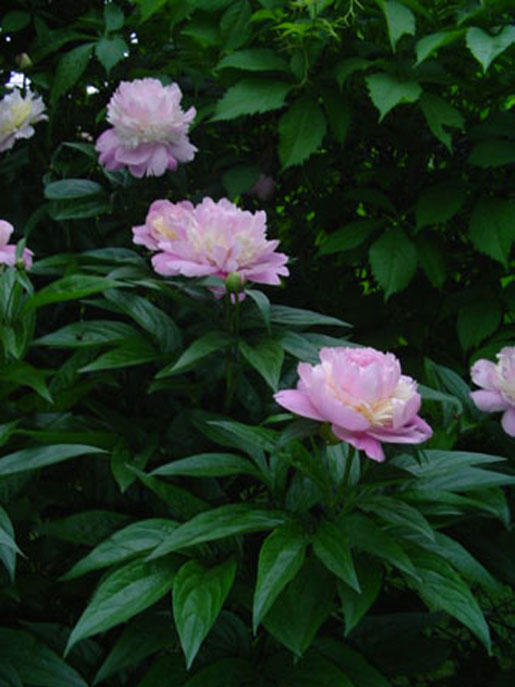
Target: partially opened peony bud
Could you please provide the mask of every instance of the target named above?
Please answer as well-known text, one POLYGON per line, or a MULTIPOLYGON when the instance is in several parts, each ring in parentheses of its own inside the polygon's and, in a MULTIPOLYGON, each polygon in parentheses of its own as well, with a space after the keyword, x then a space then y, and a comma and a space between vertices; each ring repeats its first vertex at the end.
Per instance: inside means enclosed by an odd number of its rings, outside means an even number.
POLYGON ((515 346, 509 346, 501 349, 497 356, 497 364, 485 359, 478 360, 471 368, 471 375, 474 383, 483 389, 471 392, 471 399, 480 410, 487 412, 503 412, 501 423, 504 430, 508 435, 515 437, 515 346))
POLYGON ((29 138, 35 133, 33 126, 37 122, 48 119, 44 113, 45 106, 42 100, 39 96, 34 96, 31 91, 27 91, 26 95, 22 96, 19 89, 14 89, 12 92, 7 94, 0 102, 0 152, 10 149, 18 139, 29 138))
MULTIPOLYGON (((205 198, 195 207, 187 201, 173 204, 165 200, 160 200, 153 203, 147 216, 145 225, 133 228, 134 242, 159 251, 152 259, 154 270, 162 275, 194 277, 213 275, 226 279, 229 275, 240 283, 247 281, 265 284, 280 284, 280 276, 288 276, 289 272, 286 263, 289 257, 275 251, 279 242, 266 240, 266 214, 262 211, 254 213, 242 210, 226 199, 215 202, 210 198, 205 198)), ((223 295, 225 289, 213 289, 215 295, 223 295)))
POLYGON ((192 161, 197 150, 189 141, 187 134, 189 125, 197 112, 193 106, 185 113, 180 106, 182 92, 176 83, 164 87, 158 79, 146 78, 127 82, 121 82, 108 104, 107 119, 113 127, 101 134, 96 143, 96 150, 100 153, 99 160, 108 170, 117 170, 127 167, 132 175, 139 178, 145 176, 162 176, 167 169, 175 170, 180 162, 192 161))
MULTIPOLYGON (((0 263, 9 266, 16 266, 16 245, 8 243, 14 228, 10 223, 4 220, 0 220, 0 263)), ((31 269, 33 252, 28 249, 24 249, 21 258, 26 269, 31 269)))
POLYGON ((278 404, 299 415, 331 424, 332 432, 340 439, 363 451, 373 460, 382 461, 385 457, 380 442, 418 444, 432 436, 432 430, 426 422, 417 415, 421 402, 416 383, 412 378, 401 374, 401 368, 398 359, 391 353, 383 353, 371 348, 334 347, 321 349, 319 356, 322 363, 313 366, 306 363, 299 363, 298 370, 300 379, 296 389, 284 390, 274 394, 278 404))

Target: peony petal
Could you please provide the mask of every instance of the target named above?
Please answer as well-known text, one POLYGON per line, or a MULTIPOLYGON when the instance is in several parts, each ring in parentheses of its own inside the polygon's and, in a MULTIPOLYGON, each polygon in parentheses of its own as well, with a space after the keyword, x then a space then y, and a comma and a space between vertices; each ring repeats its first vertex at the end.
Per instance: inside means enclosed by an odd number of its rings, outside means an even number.
POLYGON ((511 407, 503 414, 502 418, 501 423, 504 430, 510 437, 515 437, 515 407, 511 407))
POLYGON ((8 222, 4 220, 0 220, 0 246, 5 246, 7 245, 11 235, 14 231, 14 227, 8 222))
POLYGON ((416 444, 421 443, 427 440, 432 436, 433 432, 430 426, 419 416, 415 416, 410 423, 396 429, 382 428, 373 428, 366 433, 380 441, 391 443, 403 443, 416 444))
POLYGON ((508 402, 504 399, 498 391, 494 390, 478 390, 470 393, 470 397, 479 410, 486 412, 496 412, 506 410, 509 406, 508 402))
POLYGON ((300 391, 296 390, 283 390, 276 393, 274 396, 275 401, 280 405, 294 413, 301 416, 320 421, 324 421, 324 419, 313 406, 308 396, 300 391))
POLYGON ((333 424, 332 431, 337 437, 350 444, 359 450, 363 450, 368 457, 378 462, 383 462, 385 458, 383 450, 380 442, 366 433, 357 433, 347 432, 341 428, 333 424))
POLYGON ((498 385, 496 373, 496 365, 491 361, 484 359, 480 359, 471 367, 471 376, 474 383, 486 390, 498 390, 498 385))

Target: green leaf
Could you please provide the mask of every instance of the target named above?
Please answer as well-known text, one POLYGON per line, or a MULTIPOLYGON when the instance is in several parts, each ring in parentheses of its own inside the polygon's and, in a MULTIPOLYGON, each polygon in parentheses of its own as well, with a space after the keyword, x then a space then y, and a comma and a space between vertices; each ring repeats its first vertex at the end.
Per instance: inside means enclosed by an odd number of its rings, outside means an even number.
POLYGON ((466 195, 463 189, 446 185, 438 185, 425 189, 417 200, 415 211, 416 215, 417 229, 430 225, 445 223, 457 213, 465 201, 466 195))
POLYGON ((145 473, 133 465, 127 465, 127 468, 134 473, 145 486, 154 493, 168 505, 170 511, 174 517, 185 519, 190 518, 210 507, 206 502, 194 495, 187 489, 168 483, 162 481, 145 473))
POLYGON ((303 309, 280 305, 272 305, 271 308, 270 318, 272 323, 290 327, 319 326, 324 325, 331 326, 350 327, 349 323, 343 321, 337 318, 312 311, 303 309))
POLYGON ((301 656, 311 644, 319 628, 334 608, 333 599, 335 590, 334 579, 315 559, 309 559, 299 573, 280 595, 264 620, 265 627, 274 637, 296 655, 301 656))
POLYGON ((99 544, 83 558, 78 561, 62 578, 62 580, 71 580, 92 571, 111 566, 118 565, 138 555, 149 552, 161 544, 173 531, 177 526, 177 522, 170 519, 161 519, 155 518, 140 521, 123 528, 113 534, 107 539, 99 544))
POLYGON ((70 200, 52 201, 48 207, 48 213, 52 219, 59 221, 89 218, 93 217, 97 218, 111 212, 111 207, 107 196, 105 195, 96 195, 70 200))
POLYGON ((481 252, 500 262, 506 269, 508 266, 508 260, 515 237, 515 203, 505 200, 493 198, 483 198, 477 202, 473 209, 469 227, 470 238, 477 249, 481 252))
POLYGON ((104 191, 103 187, 96 182, 85 179, 77 179, 69 178, 49 183, 45 186, 44 191, 45 198, 53 200, 59 200, 84 197, 101 193, 104 191))
POLYGON ((282 116, 278 124, 279 138, 278 152, 283 169, 302 163, 312 155, 320 146, 326 131, 326 120, 320 107, 314 99, 308 96, 303 96, 294 102, 282 116))
POLYGON ((237 0, 228 7, 220 21, 220 29, 224 42, 224 50, 230 50, 236 49, 249 40, 251 32, 250 20, 251 18, 251 7, 248 0, 237 0))
POLYGON ((271 305, 269 300, 267 296, 262 292, 257 290, 251 289, 246 289, 245 293, 254 301, 260 313, 266 328, 269 334, 271 330, 270 327, 270 319, 271 305))
POLYGON ((102 682, 111 676, 137 664, 141 664, 149 655, 171 645, 174 641, 170 631, 170 621, 168 615, 153 613, 137 617, 125 627, 119 638, 98 670, 93 683, 95 685, 102 682))
POLYGON ((480 298, 470 302, 460 308, 457 319, 457 328, 459 340, 464 352, 476 346, 488 336, 495 332, 501 323, 502 315, 500 304, 495 298, 480 298))
POLYGON ((0 506, 0 559, 4 564, 9 575, 11 582, 14 582, 16 562, 16 554, 20 554, 22 553, 15 541, 14 536, 14 529, 10 519, 6 511, 0 506))
POLYGON ((38 469, 83 455, 104 453, 106 452, 97 447, 75 444, 68 445, 63 444, 61 445, 39 446, 20 450, 0 458, 0 476, 4 476, 38 469))
POLYGON ((160 656, 154 661, 149 669, 138 684, 138 687, 170 687, 170 675, 173 675, 178 685, 185 685, 188 677, 183 658, 178 652, 173 654, 167 653, 160 656))
POLYGON ((243 340, 239 341, 239 348, 243 356, 252 367, 258 372, 273 391, 276 391, 280 380, 281 371, 284 358, 284 351, 281 345, 276 339, 268 338, 264 338, 251 345, 243 340))
POLYGON ((332 254, 353 249, 359 246, 363 243, 383 225, 382 220, 372 219, 363 219, 354 221, 342 227, 336 231, 328 235, 323 241, 320 248, 319 255, 325 255, 332 254))
POLYGON ((358 57, 350 57, 338 62, 335 68, 335 77, 338 84, 341 89, 347 78, 355 72, 364 70, 373 63, 369 60, 358 57))
POLYGON ((382 566, 367 558, 356 558, 356 571, 360 589, 359 592, 348 585, 342 582, 338 584, 338 592, 345 620, 345 636, 347 636, 351 631, 361 620, 375 601, 379 594, 383 577, 382 566))
POLYGON ((341 530, 333 523, 322 519, 313 537, 312 541, 314 553, 325 566, 329 570, 339 578, 359 593, 360 587, 356 573, 348 541, 342 534, 341 530))
POLYGON ((43 288, 32 296, 26 303, 23 310, 25 312, 53 303, 71 300, 76 300, 122 285, 120 282, 103 277, 99 277, 86 275, 75 274, 58 280, 43 288))
POLYGON ((435 235, 425 233, 416 237, 416 243, 418 262, 432 285, 437 288, 442 288, 447 276, 444 248, 441 241, 435 235))
POLYGON ((424 92, 420 99, 420 106, 429 127, 432 132, 447 148, 452 153, 451 135, 444 128, 444 126, 460 129, 464 128, 464 121, 460 112, 453 106, 440 97, 428 92, 424 92))
POLYGON ((465 32, 462 28, 458 30, 449 30, 441 31, 427 35, 418 41, 416 45, 417 64, 419 64, 437 51, 442 47, 455 42, 461 38, 465 32))
POLYGON ((4 687, 24 687, 22 683, 18 673, 8 659, 4 659, 0 667, 0 684, 4 687))
POLYGON ((82 373, 104 370, 124 368, 142 364, 155 360, 159 357, 150 343, 140 337, 133 340, 128 340, 115 348, 102 354, 92 362, 85 366, 78 371, 82 373))
POLYGON ((277 55, 274 50, 265 48, 251 48, 244 50, 238 51, 223 57, 216 67, 216 70, 227 68, 232 68, 247 71, 282 71, 289 72, 289 67, 287 62, 277 55))
POLYGON ((113 37, 103 37, 95 44, 95 54, 108 74, 114 66, 122 60, 129 52, 129 48, 126 42, 119 36, 113 37))
POLYGON ((390 682, 359 653, 346 644, 329 637, 320 637, 315 640, 314 645, 319 652, 332 660, 341 667, 352 681, 353 687, 391 687, 390 682))
POLYGON ((475 144, 468 159, 468 163, 484 168, 504 166, 515 163, 515 142, 499 139, 488 139, 475 144))
POLYGON ((229 120, 234 119, 242 115, 261 113, 281 108, 284 104, 286 96, 293 86, 292 84, 263 77, 248 77, 229 88, 221 100, 217 103, 214 115, 211 121, 229 120))
POLYGON ((40 642, 27 632, 4 628, 0 628, 0 665, 8 661, 15 669, 24 685, 29 685, 33 687, 80 687, 88 687, 87 683, 75 669, 68 665, 53 651, 40 642))
POLYGON ((422 514, 415 508, 406 503, 399 498, 376 494, 372 494, 359 501, 359 508, 366 512, 373 513, 387 523, 403 526, 429 540, 434 541, 435 536, 430 524, 422 514))
POLYGON ((481 29, 476 27, 471 27, 467 30, 466 37, 466 42, 467 46, 475 58, 479 61, 485 73, 493 60, 515 42, 515 25, 506 25, 494 37, 481 29))
POLYGON ((54 107, 60 97, 69 91, 81 76, 87 67, 92 49, 94 45, 93 43, 86 43, 75 48, 64 54, 59 61, 53 83, 53 87, 51 95, 51 102, 54 107))
POLYGON ((255 634, 262 619, 267 613, 278 596, 289 582, 294 579, 304 562, 307 539, 301 527, 295 522, 284 524, 273 531, 264 541, 259 554, 256 585, 253 604, 253 630, 255 634))
POLYGON ((187 667, 189 669, 204 639, 211 628, 223 605, 233 583, 237 567, 235 559, 229 559, 221 564, 208 568, 204 567, 201 563, 195 560, 189 561, 182 566, 175 577, 173 587, 173 613, 175 623, 186 659, 187 667))
POLYGON ((157 558, 182 548, 194 546, 201 543, 211 541, 230 536, 266 530, 281 524, 287 519, 287 515, 277 511, 256 509, 248 504, 239 503, 222 506, 199 514, 187 522, 179 526, 153 553, 150 558, 157 558))
POLYGON ((125 19, 122 9, 114 2, 109 2, 104 5, 104 23, 107 32, 116 31, 123 27, 125 19))
POLYGON ((130 292, 117 290, 106 291, 106 297, 109 302, 113 303, 124 313, 130 317, 153 336, 159 345, 160 350, 164 352, 173 352, 181 345, 182 339, 181 332, 173 320, 163 311, 152 303, 148 299, 130 292))
POLYGON ((230 197, 232 198, 245 192, 249 191, 259 178, 259 168, 253 165, 238 165, 226 171, 222 176, 222 182, 230 197))
POLYGON ((81 348, 106 345, 114 345, 120 343, 126 339, 137 337, 138 333, 136 329, 126 323, 107 320, 90 320, 69 324, 56 331, 34 340, 34 345, 67 348, 81 348))
POLYGON ((410 537, 410 540, 416 543, 421 547, 441 557, 453 565, 462 575, 473 583, 480 584, 486 589, 494 593, 501 592, 502 586, 461 544, 450 537, 439 532, 435 532, 435 537, 434 541, 429 541, 425 538, 417 537, 410 537))
POLYGON ((403 290, 410 282, 416 270, 417 264, 417 252, 415 246, 399 227, 386 232, 372 244, 368 253, 373 274, 384 291, 386 300, 393 294, 403 290))
POLYGON ((184 351, 177 361, 165 367, 156 375, 156 379, 181 373, 186 371, 199 361, 216 351, 225 350, 232 342, 231 336, 221 331, 211 331, 194 342, 184 351))
POLYGON ((427 552, 417 551, 412 553, 411 557, 416 567, 420 582, 410 578, 409 582, 416 590, 431 610, 441 610, 456 618, 472 631, 486 647, 489 652, 491 648, 489 630, 480 607, 468 587, 445 559, 427 552))
POLYGON ((345 517, 339 525, 343 533, 347 535, 352 548, 363 551, 377 558, 385 560, 396 567, 400 570, 414 576, 415 571, 409 558, 396 541, 383 529, 377 526, 370 518, 357 514, 344 516, 345 517))
POLYGON ((255 665, 246 660, 229 657, 220 659, 200 670, 184 684, 184 687, 218 687, 241 687, 242 684, 252 684, 255 678, 256 673, 255 665))
POLYGON ((143 23, 149 19, 155 13, 165 5, 169 0, 134 0, 135 3, 139 5, 140 9, 141 17, 141 23, 143 23))
POLYGON ((380 112, 379 122, 381 122, 391 109, 402 103, 411 103, 417 101, 422 93, 422 89, 416 80, 401 80, 391 74, 383 73, 376 73, 365 78, 370 96, 373 103, 380 112))
POLYGON ((20 386, 27 386, 35 390, 42 398, 51 403, 53 400, 46 384, 44 372, 35 368, 27 362, 19 360, 6 365, 0 369, 0 380, 16 384, 20 386))
POLYGON ((102 579, 91 600, 70 634, 65 654, 78 642, 99 632, 103 632, 125 621, 144 610, 159 600, 172 588, 174 577, 181 561, 174 556, 162 560, 149 562, 137 560, 111 572, 102 579))
POLYGON ((388 29, 388 33, 392 50, 395 52, 397 42, 404 34, 415 35, 415 17, 410 9, 395 0, 378 0, 379 5, 383 11, 386 19, 388 29))
POLYGON ((246 474, 257 475, 257 471, 253 464, 246 459, 234 454, 224 453, 204 453, 173 461, 164 465, 160 466, 152 471, 151 475, 170 476, 215 477, 220 477, 238 474, 246 474))
POLYGON ((323 98, 323 102, 330 128, 333 135, 338 143, 343 144, 345 140, 351 121, 351 111, 348 99, 338 92, 325 87, 322 91, 323 98))
POLYGON ((6 12, 2 19, 1 25, 3 33, 13 33, 21 30, 30 24, 31 20, 31 16, 30 12, 14 10, 12 11, 6 12))
POLYGON ((333 687, 336 685, 339 687, 354 687, 354 684, 340 668, 333 662, 317 652, 309 651, 300 661, 296 662, 292 668, 288 672, 286 680, 281 680, 279 684, 283 687, 290 685, 298 687, 333 687))
POLYGON ((98 509, 75 513, 66 517, 41 523, 36 529, 38 533, 46 536, 84 545, 94 545, 117 529, 126 524, 131 519, 127 516, 116 512, 98 509))

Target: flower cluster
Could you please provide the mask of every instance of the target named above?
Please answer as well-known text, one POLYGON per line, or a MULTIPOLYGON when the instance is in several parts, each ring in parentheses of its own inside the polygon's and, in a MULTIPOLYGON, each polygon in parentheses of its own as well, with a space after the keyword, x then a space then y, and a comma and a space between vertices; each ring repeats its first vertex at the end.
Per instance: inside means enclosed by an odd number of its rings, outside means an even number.
POLYGON ((279 241, 266 239, 266 214, 262 210, 255 213, 242 210, 226 199, 216 202, 209 198, 205 198, 196 206, 187 201, 174 204, 166 200, 158 200, 152 204, 144 225, 133 228, 134 242, 145 246, 153 251, 159 251, 152 259, 154 270, 163 275, 182 275, 188 277, 197 277, 211 275, 225 278, 232 273, 238 273, 243 280, 264 284, 280 284, 280 277, 290 274, 286 265, 288 258, 285 254, 275 252, 279 241))
POLYGON ((146 78, 127 82, 121 82, 108 104, 107 118, 112 127, 101 134, 96 143, 96 150, 100 153, 99 160, 108 170, 117 170, 127 167, 132 175, 139 178, 143 176, 162 176, 167 169, 176 170, 179 162, 187 162, 192 160, 197 149, 190 143, 187 134, 188 128, 196 113, 194 106, 185 113, 181 107, 182 92, 176 83, 164 87, 158 79, 146 78))
POLYGON ((279 391, 275 396, 277 403, 298 415, 330 423, 333 433, 340 439, 365 452, 367 456, 376 461, 384 461, 384 455, 381 442, 414 444, 423 442, 433 434, 428 424, 417 415, 422 401, 413 378, 402 375, 399 361, 393 354, 380 352, 372 348, 335 347, 320 349, 320 364, 314 365, 300 363, 298 367, 299 381, 296 389, 279 391))
POLYGON ((509 346, 502 348, 497 355, 498 363, 483 359, 477 360, 471 369, 472 381, 482 389, 473 391, 470 395, 474 403, 480 410, 488 412, 503 412, 501 423, 504 430, 508 435, 515 437, 515 346, 509 346))
MULTIPOLYGON (((11 236, 14 230, 13 226, 8 222, 4 220, 0 220, 0 265, 15 266, 16 262, 16 245, 8 243, 11 236)), ((30 249, 24 249, 21 258, 27 270, 31 268, 33 253, 30 249)))
POLYGON ((15 89, 0 100, 0 153, 12 148, 16 140, 30 138, 34 133, 33 125, 37 122, 48 119, 44 113, 45 106, 40 96, 36 96, 29 90, 23 97, 19 89, 15 89))

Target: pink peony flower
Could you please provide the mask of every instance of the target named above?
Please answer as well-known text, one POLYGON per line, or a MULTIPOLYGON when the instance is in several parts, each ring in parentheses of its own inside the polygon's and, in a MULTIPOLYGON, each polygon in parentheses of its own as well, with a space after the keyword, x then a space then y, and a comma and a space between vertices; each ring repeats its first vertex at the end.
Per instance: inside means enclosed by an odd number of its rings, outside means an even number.
MULTIPOLYGON (((15 266, 16 262, 16 245, 7 243, 14 229, 10 223, 4 220, 0 220, 0 265, 15 266)), ((26 269, 31 269, 33 252, 25 248, 22 254, 22 259, 25 265, 26 269)))
POLYGON ((471 392, 470 397, 479 409, 486 412, 504 411, 501 422, 503 429, 509 435, 515 438, 515 346, 506 346, 497 355, 498 363, 483 359, 477 360, 471 368, 471 376, 474 383, 483 389, 471 392))
POLYGON ((126 166, 132 175, 139 178, 143 176, 162 176, 167 169, 176 170, 178 163, 191 161, 197 149, 189 142, 187 134, 189 125, 197 112, 193 106, 185 113, 179 105, 183 94, 176 83, 164 87, 159 80, 152 78, 145 78, 127 82, 121 82, 108 104, 107 119, 114 126, 102 133, 96 143, 96 150, 100 153, 99 160, 108 170, 119 170, 126 166))
POLYGON ((280 276, 288 276, 289 272, 286 266, 288 258, 285 254, 275 252, 279 242, 266 240, 266 214, 262 210, 255 213, 241 210, 225 198, 215 203, 211 198, 205 198, 196 207, 187 201, 174 204, 166 200, 159 200, 153 203, 147 216, 145 225, 133 228, 134 242, 158 252, 152 260, 155 271, 164 275, 195 277, 213 275, 225 278, 231 273, 239 273, 245 280, 265 284, 280 284, 280 276))
POLYGON ((433 434, 428 424, 417 415, 422 401, 413 378, 402 375, 399 361, 393 354, 380 352, 372 348, 335 347, 321 349, 319 356, 322 363, 313 366, 306 363, 299 363, 298 370, 300 379, 296 389, 280 391, 274 395, 277 403, 296 414, 331 424, 332 431, 339 438, 364 451, 369 458, 378 461, 385 460, 381 442, 414 444, 423 442, 433 434))
POLYGON ((26 92, 26 96, 22 96, 19 89, 15 89, 0 100, 0 153, 13 147, 17 139, 30 138, 35 133, 34 129, 32 125, 40 121, 48 119, 44 113, 45 107, 41 97, 33 95, 30 90, 26 92))

